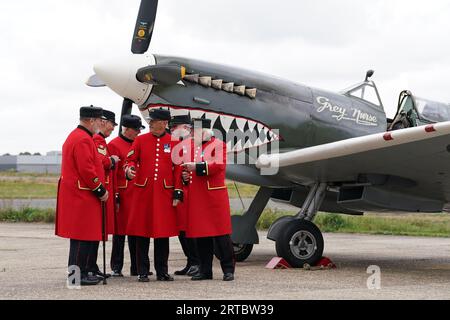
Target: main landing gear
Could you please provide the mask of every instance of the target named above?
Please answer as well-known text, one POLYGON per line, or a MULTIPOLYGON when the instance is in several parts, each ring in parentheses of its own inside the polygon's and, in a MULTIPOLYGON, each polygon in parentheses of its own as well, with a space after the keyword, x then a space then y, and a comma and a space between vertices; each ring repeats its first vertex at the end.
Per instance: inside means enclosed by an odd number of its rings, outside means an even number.
MULTIPOLYGON (((304 264, 315 265, 322 257, 324 246, 324 242, 322 234, 318 227, 312 222, 321 206, 326 194, 327 188, 327 183, 316 183, 311 187, 300 212, 295 216, 283 217, 274 222, 270 228, 268 234, 268 239, 275 241, 277 255, 285 259, 292 267, 301 268, 304 264)), ((232 216, 233 233, 232 238, 235 253, 236 261, 241 262, 246 260, 251 253, 254 244, 258 244, 259 240, 256 228, 256 224, 268 202, 272 194, 272 189, 262 187, 258 192, 249 209, 243 216, 232 216)))
POLYGON ((268 239, 272 240, 276 242, 276 251, 278 256, 284 258, 292 267, 299 268, 303 267, 305 264, 314 265, 322 258, 324 247, 324 242, 322 234, 318 227, 312 222, 314 219, 326 195, 327 187, 327 183, 316 183, 310 190, 300 212, 295 217, 283 217, 274 222, 269 230, 268 239))

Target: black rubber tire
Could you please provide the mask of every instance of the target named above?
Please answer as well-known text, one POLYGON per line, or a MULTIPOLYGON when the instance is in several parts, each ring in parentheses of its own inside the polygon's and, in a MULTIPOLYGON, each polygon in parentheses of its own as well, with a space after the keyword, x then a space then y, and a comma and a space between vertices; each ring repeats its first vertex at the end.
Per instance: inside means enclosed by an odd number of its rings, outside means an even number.
POLYGON ((243 262, 249 257, 251 253, 253 248, 253 244, 247 244, 243 245, 237 244, 233 244, 233 246, 235 257, 236 262, 243 262))
MULTIPOLYGON (((287 224, 276 242, 276 251, 278 256, 284 258, 293 268, 302 268, 306 264, 313 266, 322 258, 324 247, 324 242, 322 234, 318 227, 311 222, 304 220, 299 220, 287 224), (302 231, 308 232, 308 240, 311 240, 310 236, 314 238, 315 242, 315 245, 311 254, 307 255, 303 259, 300 254, 294 255, 291 249, 290 243, 294 235, 302 231)), ((311 244, 312 240, 307 243, 311 244)))
MULTIPOLYGON (((236 262, 243 262, 249 257, 251 253, 253 248, 253 244, 248 244, 244 245, 234 244, 233 242, 233 246, 234 254, 236 262), (239 249, 238 246, 243 246, 239 249)), ((217 252, 216 246, 214 244, 214 254, 216 258, 220 260, 218 255, 217 252)))

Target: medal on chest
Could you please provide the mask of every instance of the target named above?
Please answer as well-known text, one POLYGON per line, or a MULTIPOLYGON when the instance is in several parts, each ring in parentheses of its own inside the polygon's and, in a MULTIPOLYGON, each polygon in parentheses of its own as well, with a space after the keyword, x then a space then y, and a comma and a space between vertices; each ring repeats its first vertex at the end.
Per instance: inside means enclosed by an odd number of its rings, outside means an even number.
POLYGON ((163 148, 164 153, 171 153, 171 149, 170 144, 164 144, 164 150, 163 148))

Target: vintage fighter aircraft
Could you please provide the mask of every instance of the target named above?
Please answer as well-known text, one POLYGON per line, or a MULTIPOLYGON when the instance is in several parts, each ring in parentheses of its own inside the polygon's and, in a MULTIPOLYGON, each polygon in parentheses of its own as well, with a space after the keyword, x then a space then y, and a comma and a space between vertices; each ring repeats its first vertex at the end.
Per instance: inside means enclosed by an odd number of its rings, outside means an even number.
POLYGON ((442 212, 444 206, 450 199, 450 123, 424 120, 443 120, 448 118, 427 118, 416 99, 413 104, 406 102, 412 94, 402 93, 400 111, 392 124, 388 122, 376 85, 371 79, 373 71, 368 72, 364 81, 340 93, 335 93, 313 88, 267 75, 192 59, 147 53, 155 22, 157 0, 142 0, 132 42, 132 55, 116 61, 99 64, 94 67, 95 73, 86 83, 91 87, 107 86, 124 98, 122 114, 130 113, 134 102, 145 117, 149 109, 162 107, 170 109, 174 115, 190 113, 194 117, 212 118, 216 131, 225 134, 231 158, 242 153, 252 158, 252 150, 259 150, 253 163, 231 164, 227 169, 228 179, 261 186, 250 207, 243 216, 233 216, 233 240, 238 261, 245 260, 259 241, 255 226, 269 199, 285 201, 301 209, 297 215, 280 219, 273 224, 268 233, 268 238, 275 241, 277 254, 287 260, 292 266, 301 267, 306 263, 313 265, 321 258, 324 248, 323 236, 313 221, 318 211, 357 215, 367 211, 442 212), (262 170, 276 168, 274 175, 262 175, 262 170), (278 152, 266 147, 279 144, 278 152), (403 125, 405 117, 415 124, 403 125), (238 133, 229 138, 226 134, 233 130, 238 133), (409 127, 401 130, 387 131, 388 125, 393 129, 409 127))

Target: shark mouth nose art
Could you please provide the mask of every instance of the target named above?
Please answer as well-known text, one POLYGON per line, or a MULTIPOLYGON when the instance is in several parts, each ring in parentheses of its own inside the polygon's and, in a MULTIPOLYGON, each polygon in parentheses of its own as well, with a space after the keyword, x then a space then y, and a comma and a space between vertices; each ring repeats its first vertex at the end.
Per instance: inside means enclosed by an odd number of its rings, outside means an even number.
POLYGON ((248 119, 241 116, 237 116, 229 114, 215 112, 210 110, 206 110, 193 108, 159 104, 150 104, 144 109, 140 110, 145 117, 149 110, 162 108, 170 111, 172 116, 189 115, 194 119, 202 118, 211 120, 212 126, 216 133, 221 134, 222 140, 226 142, 228 152, 240 152, 248 149, 255 148, 278 141, 283 140, 275 130, 270 128, 266 125, 252 119, 248 119))

